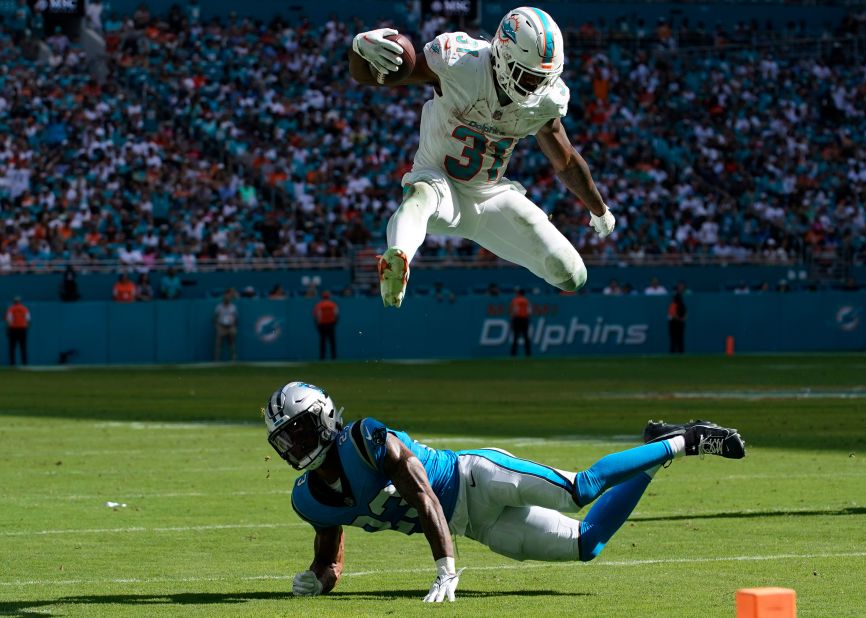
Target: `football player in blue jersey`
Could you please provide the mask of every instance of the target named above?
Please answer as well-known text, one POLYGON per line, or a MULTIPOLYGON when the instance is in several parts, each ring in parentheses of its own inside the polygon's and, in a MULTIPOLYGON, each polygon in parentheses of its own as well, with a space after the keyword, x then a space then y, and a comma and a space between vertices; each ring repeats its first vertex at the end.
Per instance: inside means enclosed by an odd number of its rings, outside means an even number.
POLYGON ((429 543, 436 566, 436 576, 424 602, 453 601, 460 573, 456 568, 451 535, 464 535, 486 545, 493 551, 517 560, 588 561, 596 557, 632 512, 659 467, 680 456, 710 454, 737 460, 745 456, 745 444, 738 432, 703 420, 677 425, 651 421, 644 430, 644 445, 603 457, 585 471, 568 472, 517 457, 496 448, 456 451, 430 448, 370 417, 343 425, 342 413, 322 388, 301 382, 292 382, 273 392, 264 411, 270 445, 294 468, 305 472, 294 483, 291 506, 315 530, 314 557, 309 569, 294 576, 293 593, 302 597, 327 593, 338 583, 343 567, 343 525, 358 526, 369 532, 395 530, 408 534, 423 532, 429 543), (583 520, 574 520, 560 512, 577 510, 595 501, 583 520))

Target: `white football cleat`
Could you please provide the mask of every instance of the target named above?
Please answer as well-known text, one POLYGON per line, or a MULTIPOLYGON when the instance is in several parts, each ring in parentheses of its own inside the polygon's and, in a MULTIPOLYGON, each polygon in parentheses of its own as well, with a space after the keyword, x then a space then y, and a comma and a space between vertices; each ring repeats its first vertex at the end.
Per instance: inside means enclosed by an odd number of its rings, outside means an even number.
POLYGON ((388 307, 392 306, 397 308, 401 306, 410 272, 408 260, 404 252, 396 248, 389 248, 383 255, 379 256, 378 268, 380 283, 380 290, 384 306, 388 307))

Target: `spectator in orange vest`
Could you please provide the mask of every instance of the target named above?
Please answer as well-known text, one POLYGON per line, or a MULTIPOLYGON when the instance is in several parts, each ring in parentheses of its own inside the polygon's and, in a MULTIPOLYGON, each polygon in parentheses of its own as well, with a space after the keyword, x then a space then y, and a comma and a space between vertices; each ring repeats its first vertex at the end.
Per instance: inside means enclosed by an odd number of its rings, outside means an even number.
POLYGON ((113 299, 117 302, 134 302, 136 299, 136 286, 129 278, 126 273, 121 273, 113 288, 113 299))
POLYGON ((16 344, 20 349, 22 365, 27 365, 27 334, 31 319, 30 313, 26 306, 23 305, 20 297, 14 297, 12 305, 7 309, 6 316, 7 336, 9 348, 9 363, 12 367, 15 363, 15 350, 16 344))
POLYGON ((313 315, 319 335, 319 340, 320 360, 325 360, 326 343, 330 344, 331 358, 336 360, 336 348, 335 329, 339 314, 339 309, 336 303, 331 300, 329 291, 323 291, 321 295, 321 300, 314 306, 313 315))
POLYGON ((668 308, 668 317, 670 348, 670 353, 684 353, 684 346, 685 324, 687 317, 687 311, 682 294, 678 291, 674 296, 668 308))
POLYGON ((529 326, 531 311, 531 305, 529 301, 526 297, 523 289, 518 289, 510 305, 510 310, 512 333, 512 340, 511 355, 516 357, 519 338, 523 337, 526 356, 531 356, 531 344, 529 334, 529 326))

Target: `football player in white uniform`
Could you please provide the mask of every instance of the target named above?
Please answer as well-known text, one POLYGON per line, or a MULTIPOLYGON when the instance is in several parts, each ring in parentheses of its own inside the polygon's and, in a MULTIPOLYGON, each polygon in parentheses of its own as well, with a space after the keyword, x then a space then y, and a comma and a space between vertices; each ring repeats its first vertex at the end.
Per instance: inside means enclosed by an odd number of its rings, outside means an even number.
MULTIPOLYGON (((546 12, 529 6, 511 10, 502 20, 491 44, 462 32, 444 33, 427 43, 417 57, 413 72, 400 84, 432 84, 436 95, 423 105, 419 144, 411 172, 403 176, 404 199, 387 226, 388 249, 379 259, 380 284, 384 306, 401 306, 409 275, 409 265, 428 232, 470 239, 502 258, 520 265, 562 290, 576 291, 586 283, 587 272, 579 253, 538 207, 525 197, 524 187, 503 177, 517 140, 533 134, 561 181, 591 212, 591 225, 602 238, 611 233, 616 222, 593 181, 587 163, 573 147, 559 119, 567 113, 569 90, 560 77, 564 65, 563 38, 557 25, 546 12)), ((384 28, 357 34, 349 58, 352 77, 361 84, 378 85, 371 68, 382 75, 397 70, 404 48, 385 37, 398 33, 394 29, 384 28)))

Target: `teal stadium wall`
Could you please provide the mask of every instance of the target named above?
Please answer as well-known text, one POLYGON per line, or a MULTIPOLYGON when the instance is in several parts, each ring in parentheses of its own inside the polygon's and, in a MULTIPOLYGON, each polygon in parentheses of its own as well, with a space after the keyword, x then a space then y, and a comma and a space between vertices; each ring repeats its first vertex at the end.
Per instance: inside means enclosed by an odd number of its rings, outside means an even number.
MULTIPOLYGON (((71 364, 190 363, 212 360, 214 299, 123 304, 108 302, 30 302, 33 324, 28 343, 31 364, 56 365, 62 351, 76 350, 69 360, 71 364)), ((686 334, 686 351, 694 353, 723 353, 726 335, 736 337, 737 352, 866 351, 866 292, 831 292, 822 294, 806 293, 734 295, 727 293, 698 293, 687 296, 689 316, 686 334)), ((507 306, 509 297, 464 296, 449 304, 430 297, 411 298, 402 309, 384 311, 378 298, 360 297, 338 299, 342 315, 336 332, 340 359, 424 359, 496 357, 509 354, 507 306)), ((566 356, 666 353, 668 345, 666 312, 670 297, 541 296, 534 299, 533 331, 534 351, 538 356, 566 356)), ((314 299, 295 298, 282 301, 239 300, 238 352, 240 361, 303 361, 318 358, 318 341, 311 315, 314 299)))
MULTIPOLYGON (((727 291, 742 282, 754 288, 765 282, 772 287, 784 279, 792 289, 809 283, 807 269, 801 266, 725 265, 690 265, 684 266, 590 266, 587 290, 600 292, 613 278, 621 284, 628 283, 638 290, 642 290, 654 276, 670 289, 679 281, 684 281, 689 289, 698 292, 727 291)), ((239 290, 251 285, 260 294, 265 294, 278 282, 288 293, 301 293, 305 288, 304 277, 318 277, 322 283, 318 287, 336 292, 351 283, 351 273, 344 269, 301 270, 180 273, 183 283, 182 298, 192 299, 221 294, 225 288, 233 287, 239 290)), ((503 290, 510 290, 517 285, 545 293, 555 290, 526 270, 515 267, 479 268, 415 268, 412 272, 411 294, 440 282, 457 294, 486 289, 490 283, 495 283, 503 290)), ((44 274, 12 274, 0 276, 0 304, 17 295, 24 296, 25 302, 58 300, 62 277, 60 273, 44 274)), ((81 274, 77 279, 82 300, 110 300, 113 285, 117 278, 116 274, 81 274)), ((866 282, 866 267, 853 267, 850 275, 862 284, 866 282)), ((150 275, 152 286, 158 291, 162 273, 155 272, 150 275)))

